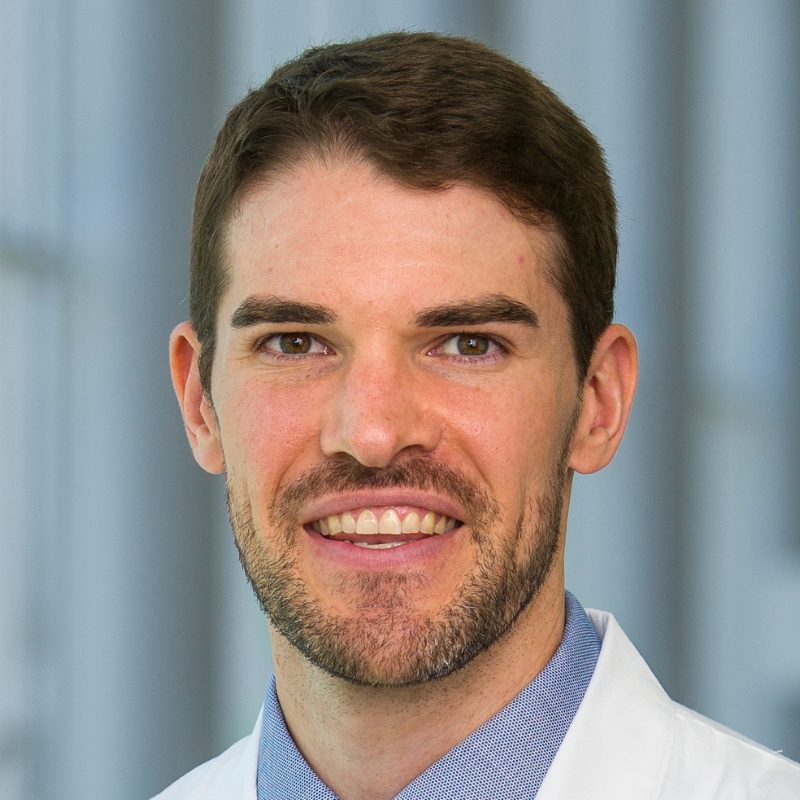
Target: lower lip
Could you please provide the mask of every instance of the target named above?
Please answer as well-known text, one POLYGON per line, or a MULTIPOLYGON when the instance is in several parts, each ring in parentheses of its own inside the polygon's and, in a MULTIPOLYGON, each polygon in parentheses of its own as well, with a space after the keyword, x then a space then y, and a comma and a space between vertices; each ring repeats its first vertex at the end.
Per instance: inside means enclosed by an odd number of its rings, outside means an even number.
POLYGON ((390 548, 374 549, 327 538, 314 531, 306 530, 313 557, 334 562, 344 567, 365 570, 377 570, 418 566, 422 562, 441 556, 452 542, 457 533, 463 532, 466 526, 462 526, 449 532, 428 537, 390 548))

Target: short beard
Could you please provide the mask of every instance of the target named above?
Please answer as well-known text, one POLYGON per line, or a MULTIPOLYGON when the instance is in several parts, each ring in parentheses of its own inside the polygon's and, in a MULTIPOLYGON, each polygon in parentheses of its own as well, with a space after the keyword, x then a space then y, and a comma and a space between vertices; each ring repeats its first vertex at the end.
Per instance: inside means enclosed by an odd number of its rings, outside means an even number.
POLYGON ((228 500, 231 522, 241 562, 257 598, 274 627, 312 663, 329 674, 358 685, 380 687, 416 685, 445 677, 460 669, 508 633, 523 610, 533 601, 549 574, 560 543, 563 498, 567 478, 566 447, 541 496, 526 499, 514 528, 504 533, 496 528, 499 512, 496 502, 473 482, 447 466, 426 456, 374 470, 353 461, 331 461, 302 476, 278 493, 270 509, 270 526, 284 534, 285 546, 280 553, 270 552, 255 526, 249 500, 229 481, 228 500), (300 529, 299 513, 309 500, 322 494, 391 487, 433 490, 456 498, 469 514, 470 533, 479 550, 475 566, 465 577, 450 603, 435 615, 415 613, 415 588, 426 583, 428 577, 416 572, 362 573, 350 577, 342 587, 354 599, 355 616, 349 617, 326 611, 307 591, 292 556, 293 543, 300 529), (535 536, 529 532, 535 523, 535 536))

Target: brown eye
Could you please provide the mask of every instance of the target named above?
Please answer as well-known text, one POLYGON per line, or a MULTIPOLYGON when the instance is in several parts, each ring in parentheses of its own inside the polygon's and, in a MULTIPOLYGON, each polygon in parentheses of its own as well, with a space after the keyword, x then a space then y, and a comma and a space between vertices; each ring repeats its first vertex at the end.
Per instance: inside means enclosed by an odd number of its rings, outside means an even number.
POLYGON ((470 335, 461 335, 457 337, 457 350, 460 355, 469 356, 480 356, 484 355, 488 352, 490 343, 486 337, 470 335))
POLYGON ((305 354, 311 351, 313 339, 308 334, 298 333, 290 333, 277 336, 277 348, 281 353, 294 355, 301 354, 305 354))
POLYGON ((470 363, 481 364, 500 358, 503 354, 509 351, 492 336, 477 334, 461 333, 452 335, 434 349, 430 354, 454 358, 457 362, 466 364, 470 363))
POLYGON ((279 360, 307 357, 326 356, 331 354, 329 347, 311 334, 303 332, 290 332, 288 333, 278 333, 261 340, 258 344, 258 349, 265 357, 279 360))

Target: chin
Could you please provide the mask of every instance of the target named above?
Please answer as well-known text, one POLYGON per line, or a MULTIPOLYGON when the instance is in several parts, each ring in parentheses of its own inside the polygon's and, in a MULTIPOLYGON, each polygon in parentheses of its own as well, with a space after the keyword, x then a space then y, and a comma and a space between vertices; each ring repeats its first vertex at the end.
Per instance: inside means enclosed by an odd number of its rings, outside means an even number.
POLYGON ((451 599, 435 612, 419 611, 419 599, 425 588, 421 577, 406 573, 363 573, 352 577, 342 589, 351 604, 351 612, 345 615, 325 609, 310 593, 288 554, 274 561, 267 558, 256 537, 237 537, 242 563, 256 594, 273 627, 314 665, 331 675, 357 685, 380 687, 412 686, 442 679, 461 669, 508 632, 539 591, 551 569, 558 543, 557 529, 553 528, 545 538, 536 538, 533 550, 522 557, 509 544, 520 539, 508 536, 505 549, 484 552, 451 599))

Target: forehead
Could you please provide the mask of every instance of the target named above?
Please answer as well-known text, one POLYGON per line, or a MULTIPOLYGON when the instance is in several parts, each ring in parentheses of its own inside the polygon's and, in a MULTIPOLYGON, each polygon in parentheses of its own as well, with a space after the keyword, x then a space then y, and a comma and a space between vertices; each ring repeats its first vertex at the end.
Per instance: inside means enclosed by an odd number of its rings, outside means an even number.
POLYGON ((314 161, 270 181, 253 186, 244 197, 229 225, 226 254, 231 279, 221 306, 222 320, 246 296, 267 294, 320 303, 336 308, 339 313, 368 313, 384 306, 409 310, 447 301, 465 300, 489 294, 502 294, 535 306, 540 315, 546 305, 560 317, 565 311, 561 300, 545 276, 551 262, 555 233, 521 223, 490 193, 463 183, 438 191, 408 189, 361 163, 341 162, 326 165, 314 161))

